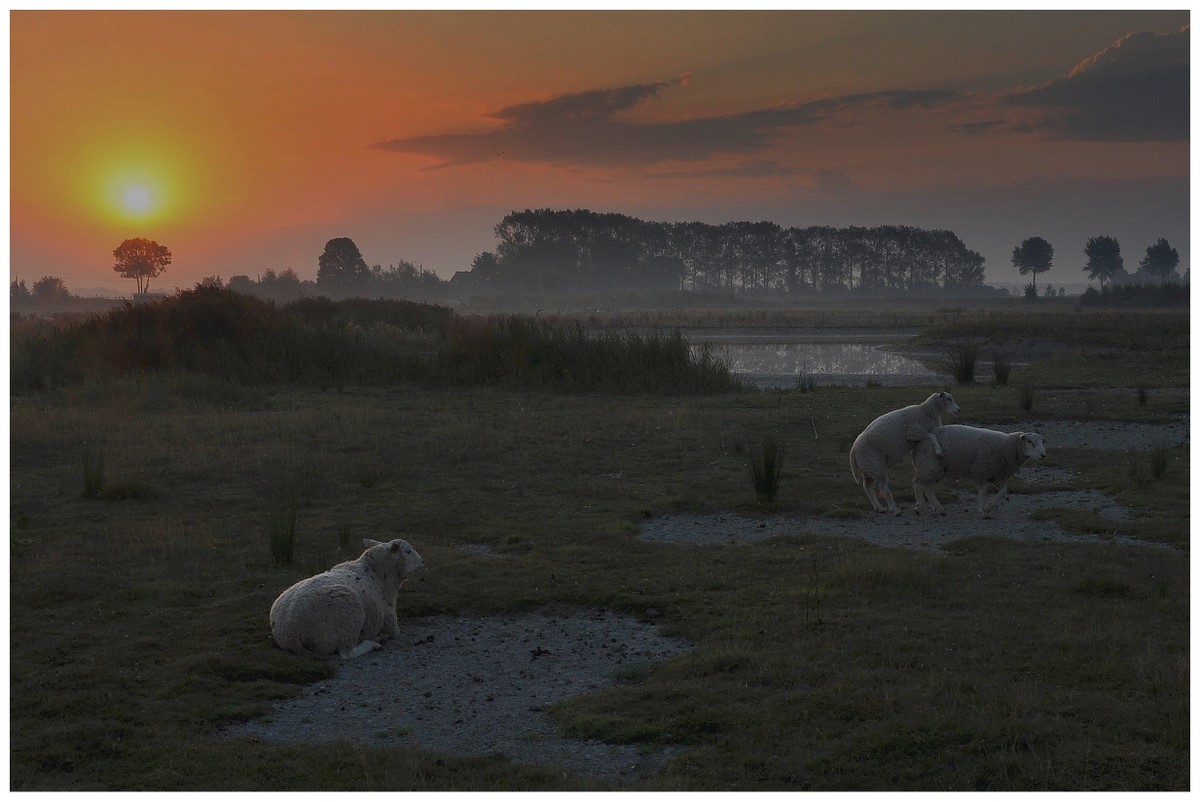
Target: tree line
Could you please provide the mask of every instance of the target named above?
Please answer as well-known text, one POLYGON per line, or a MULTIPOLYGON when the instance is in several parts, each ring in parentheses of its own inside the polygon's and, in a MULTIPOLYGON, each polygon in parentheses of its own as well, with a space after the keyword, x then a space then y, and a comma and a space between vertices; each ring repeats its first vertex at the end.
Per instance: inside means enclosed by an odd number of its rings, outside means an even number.
MULTIPOLYGON (((357 297, 398 298, 439 302, 462 300, 471 295, 552 294, 616 294, 704 292, 797 296, 848 291, 898 293, 933 291, 1000 292, 984 286, 984 257, 969 248, 951 231, 889 225, 873 227, 783 227, 771 222, 677 223, 644 221, 627 215, 586 210, 528 210, 508 213, 495 227, 497 249, 476 255, 469 271, 459 271, 449 282, 413 262, 369 267, 354 241, 347 237, 331 238, 318 258, 316 281, 301 279, 294 269, 268 270, 255 279, 245 275, 206 278, 202 283, 283 302, 322 295, 334 299, 357 297)), ((1086 241, 1084 272, 1104 290, 1118 285, 1181 282, 1178 252, 1163 238, 1147 248, 1135 274, 1126 272, 1117 239, 1100 235, 1086 241)), ((138 295, 146 295, 149 279, 160 275, 171 262, 171 252, 154 241, 126 240, 114 252, 116 273, 137 281, 138 295)), ((1037 276, 1051 269, 1056 251, 1043 237, 1029 237, 1012 250, 1012 263, 1021 275, 1033 275, 1025 297, 1038 298, 1037 276)), ((55 304, 73 299, 61 279, 46 275, 28 289, 22 279, 11 282, 10 299, 14 307, 55 304)))
MULTIPOLYGON (((1154 245, 1148 246, 1136 272, 1131 274, 1125 269, 1119 241, 1111 236, 1098 236, 1087 239, 1083 252, 1087 258, 1083 268, 1089 279, 1099 282, 1101 292, 1122 285, 1155 285, 1184 282, 1177 269, 1180 259, 1177 249, 1173 248, 1165 238, 1159 238, 1154 245)), ((1051 269, 1055 248, 1044 238, 1035 236, 1025 240, 1013 250, 1011 262, 1021 275, 1032 275, 1032 282, 1025 287, 1025 297, 1038 298, 1036 281, 1038 275, 1051 269)))
POLYGON ((786 228, 772 222, 678 223, 647 221, 621 214, 576 210, 540 209, 509 213, 496 225, 497 249, 477 255, 466 280, 475 288, 501 292, 620 291, 691 291, 770 292, 799 294, 857 289, 903 292, 931 288, 967 288, 983 286, 984 257, 969 248, 952 232, 903 226, 786 228))

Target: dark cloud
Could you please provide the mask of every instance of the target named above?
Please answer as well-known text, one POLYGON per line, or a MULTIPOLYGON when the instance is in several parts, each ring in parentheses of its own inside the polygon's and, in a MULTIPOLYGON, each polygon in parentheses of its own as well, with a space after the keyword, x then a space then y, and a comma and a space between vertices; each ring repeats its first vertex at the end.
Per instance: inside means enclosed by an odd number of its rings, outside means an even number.
POLYGON ((644 166, 671 161, 701 161, 720 154, 747 155, 765 150, 775 135, 787 128, 850 119, 860 112, 875 110, 903 111, 941 106, 963 97, 959 93, 941 90, 906 90, 879 92, 823 99, 803 104, 784 105, 729 115, 666 121, 637 121, 624 114, 658 97, 662 90, 688 83, 688 75, 672 81, 574 93, 512 106, 487 115, 501 124, 490 131, 478 133, 449 133, 390 140, 372 145, 378 149, 437 157, 442 160, 436 167, 501 160, 592 167, 644 166))
POLYGON ((1035 88, 1013 91, 1000 99, 1003 105, 1041 110, 1039 119, 1020 123, 1018 130, 1047 132, 1059 138, 1094 141, 1150 141, 1185 140, 1189 138, 1190 56, 1190 34, 1188 25, 1179 30, 1160 35, 1150 32, 1130 33, 1104 50, 1079 63, 1066 75, 1035 88))
POLYGON ((953 133, 957 133, 970 136, 986 133, 1003 127, 1007 122, 1002 119, 994 119, 985 121, 957 124, 951 124, 947 125, 947 129, 953 133))

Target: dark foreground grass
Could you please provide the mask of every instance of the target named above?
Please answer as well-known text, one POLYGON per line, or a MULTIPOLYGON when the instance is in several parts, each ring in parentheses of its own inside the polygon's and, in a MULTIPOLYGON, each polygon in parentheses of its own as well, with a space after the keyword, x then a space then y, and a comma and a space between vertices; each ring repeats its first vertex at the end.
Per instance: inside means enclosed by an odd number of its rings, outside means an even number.
MULTIPOLYGON (((564 703, 552 711, 567 732, 616 741, 683 744, 687 750, 658 777, 631 787, 673 789, 1180 789, 1189 787, 1188 553, 1112 545, 1032 545, 968 539, 941 556, 880 548, 853 541, 795 537, 750 546, 691 549, 639 542, 633 536, 642 517, 682 510, 760 511, 741 445, 778 437, 790 459, 773 508, 822 514, 864 514, 865 500, 850 479, 844 454, 865 420, 928 394, 928 388, 837 389, 710 396, 556 395, 490 387, 430 388, 407 384, 344 391, 254 386, 175 376, 102 381, 13 398, 11 413, 11 789, 587 789, 599 784, 505 761, 346 745, 296 747, 216 737, 223 723, 256 715, 327 673, 324 665, 280 652, 268 639, 267 610, 281 589, 346 557, 343 543, 405 534, 428 564, 400 594, 399 615, 491 614, 547 607, 606 608, 637 616, 696 643, 694 652, 649 670, 624 673, 619 687, 564 703), (100 432, 104 434, 105 483, 148 487, 136 496, 85 498, 79 453, 100 432), (275 565, 264 521, 295 505, 293 565, 275 565), (508 559, 487 559, 458 547, 489 543, 508 559)), ((1175 450, 1162 477, 1128 489, 1111 452, 1052 452, 1049 463, 1082 472, 1081 486, 1113 487, 1132 511, 1127 534, 1187 545, 1188 463, 1175 450)), ((975 386, 954 390, 976 421, 1020 421, 1016 389, 975 386)), ((1130 395, 1091 405, 1095 416, 1148 420, 1180 412, 1130 395)), ((1069 417, 1078 411, 1079 395, 1041 392, 1034 414, 1069 417)), ((898 500, 912 502, 902 467, 895 482, 898 500)))

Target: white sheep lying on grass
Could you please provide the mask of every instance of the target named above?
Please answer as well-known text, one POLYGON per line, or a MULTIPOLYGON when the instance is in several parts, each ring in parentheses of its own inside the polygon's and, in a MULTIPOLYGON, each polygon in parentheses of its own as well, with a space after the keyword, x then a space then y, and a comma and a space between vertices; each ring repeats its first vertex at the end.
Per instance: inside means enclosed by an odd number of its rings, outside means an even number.
POLYGON ((408 574, 423 566, 423 560, 407 541, 397 538, 387 543, 364 538, 365 550, 357 559, 341 563, 325 572, 297 582, 281 594, 272 605, 269 616, 273 639, 284 649, 307 657, 324 658, 339 656, 345 660, 353 659, 380 647, 380 641, 399 633, 395 604, 398 591, 408 574))
POLYGON ((962 425, 946 425, 933 430, 943 452, 939 458, 930 442, 919 443, 911 455, 915 474, 913 484, 917 513, 921 512, 923 500, 927 500, 935 512, 944 513, 944 509, 929 486, 947 476, 972 480, 979 488, 979 512, 985 518, 1005 496, 1008 482, 1021 466, 1030 459, 1042 460, 1046 454, 1044 440, 1039 433, 1016 432, 1008 433, 962 425), (994 496, 986 497, 989 484, 997 489, 994 496))
POLYGON ((851 471, 856 483, 861 484, 876 512, 885 511, 879 497, 886 501, 886 509, 896 515, 902 514, 888 487, 888 465, 897 463, 910 453, 916 444, 924 442, 936 453, 940 454, 939 442, 930 433, 941 424, 941 417, 946 414, 958 415, 960 408, 949 393, 944 391, 930 395, 924 402, 888 412, 872 421, 854 441, 849 454, 851 471))

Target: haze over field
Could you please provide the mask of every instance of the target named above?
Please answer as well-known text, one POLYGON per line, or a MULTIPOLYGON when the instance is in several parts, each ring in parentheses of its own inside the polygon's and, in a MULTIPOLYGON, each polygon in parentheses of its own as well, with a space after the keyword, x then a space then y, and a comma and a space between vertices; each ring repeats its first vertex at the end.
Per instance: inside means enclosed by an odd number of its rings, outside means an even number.
POLYGON ((1018 283, 1011 250, 1028 236, 1042 236, 1055 246, 1054 268, 1041 279, 1056 284, 1085 282, 1083 245, 1093 235, 1117 237, 1129 270, 1160 236, 1179 249, 1181 274, 1189 270, 1189 12, 275 12, 11 12, 11 279, 61 276, 70 287, 133 287, 113 273, 111 251, 126 237, 147 237, 170 247, 175 261, 152 289, 190 286, 203 277, 291 269, 311 279, 326 241, 350 236, 369 264, 418 263, 447 279, 497 243, 492 228, 510 211, 528 208, 585 208, 662 221, 770 220, 785 226, 911 226, 951 230, 985 258, 988 283, 1018 283))

